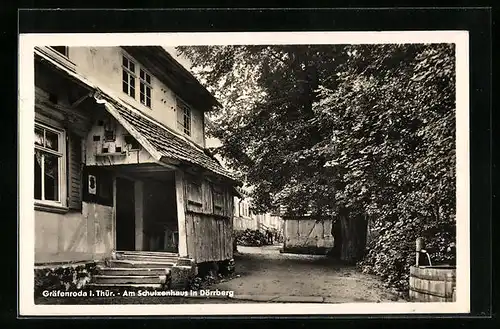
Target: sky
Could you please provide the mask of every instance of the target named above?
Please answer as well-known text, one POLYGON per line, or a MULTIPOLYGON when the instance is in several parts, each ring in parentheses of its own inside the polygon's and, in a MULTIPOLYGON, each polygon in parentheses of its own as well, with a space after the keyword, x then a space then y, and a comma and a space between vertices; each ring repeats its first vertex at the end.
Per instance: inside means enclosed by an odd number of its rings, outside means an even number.
POLYGON ((163 46, 164 49, 171 55, 182 65, 188 70, 191 71, 190 68, 190 62, 187 58, 179 56, 177 54, 175 47, 169 46, 163 46))

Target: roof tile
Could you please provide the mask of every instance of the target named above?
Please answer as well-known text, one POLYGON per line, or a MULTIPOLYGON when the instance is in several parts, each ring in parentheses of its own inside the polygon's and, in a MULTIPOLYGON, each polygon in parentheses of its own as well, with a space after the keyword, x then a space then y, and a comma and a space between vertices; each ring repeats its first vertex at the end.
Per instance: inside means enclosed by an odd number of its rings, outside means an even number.
POLYGON ((235 180, 237 179, 214 158, 171 132, 167 129, 154 122, 142 115, 134 112, 118 104, 117 109, 120 115, 142 135, 157 149, 160 154, 166 157, 200 166, 224 177, 235 180))

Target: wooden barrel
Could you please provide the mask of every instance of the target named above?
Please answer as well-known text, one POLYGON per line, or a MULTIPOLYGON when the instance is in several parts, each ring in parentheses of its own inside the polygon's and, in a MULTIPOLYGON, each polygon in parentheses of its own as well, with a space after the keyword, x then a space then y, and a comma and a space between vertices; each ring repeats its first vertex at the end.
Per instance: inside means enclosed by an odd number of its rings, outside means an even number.
POLYGON ((423 302, 450 302, 455 301, 456 273, 455 267, 451 266, 412 266, 410 269, 410 287, 409 296, 412 301, 423 302))

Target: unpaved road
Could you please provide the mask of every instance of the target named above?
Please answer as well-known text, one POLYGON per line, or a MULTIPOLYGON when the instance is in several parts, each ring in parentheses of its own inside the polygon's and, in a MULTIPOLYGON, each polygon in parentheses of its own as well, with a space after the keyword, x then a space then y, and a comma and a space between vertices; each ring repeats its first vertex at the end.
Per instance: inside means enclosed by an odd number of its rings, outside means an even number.
MULTIPOLYGON (((253 302, 280 302, 268 296, 297 296, 297 300, 287 302, 300 302, 300 297, 319 297, 323 303, 382 302, 405 301, 400 299, 383 287, 380 281, 377 277, 361 273, 354 268, 337 263, 324 256, 285 254, 279 253, 280 245, 259 247, 250 247, 238 246, 239 253, 234 256, 236 264, 236 273, 239 277, 207 287, 211 290, 228 290, 233 291, 235 295, 256 297, 253 302), (262 299, 258 297, 267 297, 262 299)), ((203 304, 252 303, 249 299, 162 297, 122 297, 100 298, 46 298, 36 297, 35 304, 69 304, 73 305, 92 304, 203 304)))
POLYGON ((349 267, 339 264, 324 256, 308 255, 283 254, 279 252, 280 245, 253 247, 238 246, 239 253, 235 255, 236 272, 241 276, 215 285, 209 289, 232 290, 235 294, 254 295, 318 296, 324 297, 325 302, 333 303, 356 302, 386 302, 403 301, 383 287, 380 281, 377 277, 361 273, 354 267, 349 267))

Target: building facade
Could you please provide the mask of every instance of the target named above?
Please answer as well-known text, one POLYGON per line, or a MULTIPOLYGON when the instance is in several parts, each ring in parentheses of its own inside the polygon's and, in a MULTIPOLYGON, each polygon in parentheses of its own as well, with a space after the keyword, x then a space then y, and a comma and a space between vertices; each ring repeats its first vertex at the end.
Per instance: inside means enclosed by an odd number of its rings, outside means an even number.
POLYGON ((40 264, 81 261, 101 259, 116 250, 129 251, 172 252, 199 262, 228 260, 232 258, 233 198, 238 183, 205 148, 205 114, 220 104, 191 74, 161 47, 80 47, 48 46, 35 48, 35 136, 34 145, 35 263, 40 264))

